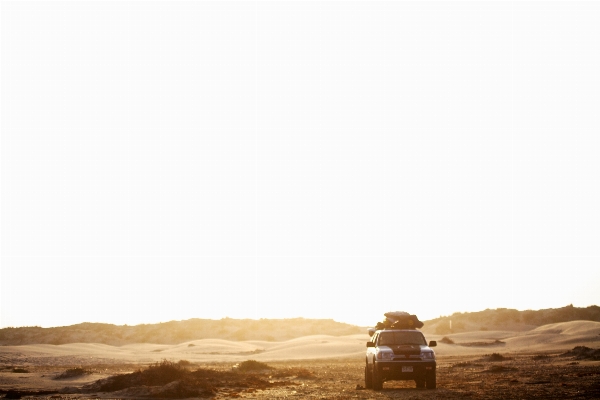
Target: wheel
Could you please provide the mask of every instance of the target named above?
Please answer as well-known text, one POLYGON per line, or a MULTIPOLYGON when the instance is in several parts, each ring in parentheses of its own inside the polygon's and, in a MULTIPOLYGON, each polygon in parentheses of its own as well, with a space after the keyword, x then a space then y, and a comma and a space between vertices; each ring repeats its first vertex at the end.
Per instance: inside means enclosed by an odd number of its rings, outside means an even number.
POLYGON ((424 389, 426 385, 426 381, 423 379, 418 379, 416 380, 415 381, 417 390, 418 389, 424 389))
POLYGON ((381 374, 379 373, 377 365, 374 362, 373 367, 372 378, 372 382, 373 390, 377 391, 382 390, 383 386, 383 380, 381 374))
POLYGON ((432 371, 427 373, 426 376, 426 383, 427 389, 435 389, 436 387, 436 371, 435 369, 432 371))
POLYGON ((373 388, 373 384, 372 375, 370 371, 369 372, 368 364, 366 364, 365 367, 365 388, 367 389, 371 389, 373 388))

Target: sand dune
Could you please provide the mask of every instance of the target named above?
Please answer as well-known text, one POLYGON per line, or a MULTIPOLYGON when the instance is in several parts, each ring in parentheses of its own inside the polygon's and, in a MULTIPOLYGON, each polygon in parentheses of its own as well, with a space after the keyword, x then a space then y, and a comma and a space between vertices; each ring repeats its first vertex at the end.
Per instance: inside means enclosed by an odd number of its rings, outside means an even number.
MULTIPOLYGON (((494 352, 510 352, 545 351, 550 352, 567 350, 579 345, 597 348, 600 347, 600 322, 588 321, 572 321, 568 322, 545 325, 525 332, 497 331, 469 332, 446 335, 456 343, 451 345, 440 343, 436 350, 437 355, 451 355, 482 354, 494 352)), ((439 341, 443 336, 430 335, 430 339, 439 341)))
MULTIPOLYGON (((121 346, 114 346, 102 344, 78 343, 59 345, 37 344, 38 345, 2 346, 2 362, 18 365, 30 365, 49 364, 49 360, 54 360, 50 364, 90 364, 106 362, 141 363, 151 363, 165 359, 174 361, 183 360, 199 363, 222 362, 237 362, 249 359, 255 359, 261 361, 271 361, 334 358, 359 358, 363 356, 368 335, 366 333, 346 336, 312 335, 280 342, 256 341, 233 341, 217 339, 208 339, 196 340, 175 345, 149 344, 132 344, 121 346)), ((439 340, 436 352, 439 356, 454 355, 482 354, 494 352, 504 353, 534 351, 560 351, 570 349, 577 345, 582 345, 594 348, 600 347, 600 322, 582 321, 573 321, 542 326, 527 332, 493 331, 482 331, 445 335, 453 340, 455 344, 440 343, 442 335, 427 335, 427 340, 439 340)))
POLYGON ((183 359, 193 362, 235 362, 250 359, 265 361, 329 358, 359 356, 363 353, 368 336, 360 334, 340 337, 322 335, 308 336, 283 342, 270 342, 260 341, 238 342, 215 339, 205 339, 188 342, 177 345, 138 344, 114 346, 100 344, 77 343, 61 345, 45 345, 3 346, 3 359, 6 363, 10 358, 20 365, 39 364, 46 363, 49 358, 64 359, 68 357, 76 357, 76 362, 88 364, 107 362, 123 362, 150 363, 165 359, 177 361, 183 359))
POLYGON ((548 333, 554 333, 570 335, 581 335, 594 336, 600 334, 600 322, 588 321, 572 321, 570 322, 566 322, 544 325, 532 330, 531 332, 548 333))
POLYGON ((506 340, 508 346, 519 348, 526 348, 537 351, 557 348, 566 349, 578 345, 582 345, 590 347, 596 347, 600 346, 600 322, 586 321, 574 321, 568 322, 545 325, 506 340))

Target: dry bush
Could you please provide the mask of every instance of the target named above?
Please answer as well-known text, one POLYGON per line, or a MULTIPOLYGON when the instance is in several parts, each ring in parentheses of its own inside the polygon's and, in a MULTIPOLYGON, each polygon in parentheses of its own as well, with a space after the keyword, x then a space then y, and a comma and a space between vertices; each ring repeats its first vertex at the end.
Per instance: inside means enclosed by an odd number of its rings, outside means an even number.
POLYGON ((445 336, 440 340, 441 343, 450 344, 454 344, 455 342, 450 338, 445 336))
POLYGON ((577 359, 581 359, 600 360, 600 349, 595 349, 589 348, 585 346, 576 346, 571 350, 565 353, 561 354, 561 356, 568 357, 574 357, 577 359))
POLYGON ((283 370, 277 370, 272 376, 277 378, 288 377, 296 377, 300 379, 312 379, 316 378, 315 374, 311 371, 307 369, 299 367, 290 367, 283 370))
POLYGON ((532 357, 532 360, 536 361, 541 360, 547 360, 551 358, 549 355, 545 354, 539 354, 532 357))
POLYGON ((146 385, 147 386, 161 386, 180 379, 185 375, 187 371, 176 363, 164 359, 162 362, 153 364, 145 370, 141 370, 128 374, 117 375, 97 382, 97 387, 93 387, 94 390, 111 392, 131 387, 146 385))
POLYGON ((467 368, 482 367, 483 365, 478 363, 466 362, 460 362, 455 364, 454 364, 450 367, 453 368, 467 368))
POLYGON ((498 353, 493 353, 489 355, 485 355, 483 359, 486 361, 495 362, 510 360, 513 358, 507 357, 506 357, 498 353))
MULTIPOLYGON (((152 391, 145 397, 168 398, 213 397, 221 388, 252 388, 256 390, 264 390, 269 388, 289 385, 290 381, 273 381, 265 379, 256 373, 240 373, 236 371, 221 371, 200 368, 194 371, 188 370, 177 363, 164 360, 160 363, 157 363, 143 370, 132 373, 113 376, 85 386, 82 390, 83 393, 110 392, 128 389, 132 395, 141 390, 152 391)), ((272 368, 263 363, 250 360, 242 363, 242 368, 253 372, 272 368)))
POLYGON ((194 365, 193 364, 193 363, 188 360, 179 360, 177 363, 177 365, 183 368, 188 368, 194 365))
POLYGON ((76 367, 78 368, 74 368, 68 369, 59 375, 53 378, 54 379, 56 380, 67 379, 94 373, 91 370, 82 368, 83 367, 76 367))
POLYGON ((259 371, 270 370, 274 368, 270 366, 265 363, 254 360, 248 360, 239 364, 238 369, 236 370, 243 372, 254 372, 259 371))

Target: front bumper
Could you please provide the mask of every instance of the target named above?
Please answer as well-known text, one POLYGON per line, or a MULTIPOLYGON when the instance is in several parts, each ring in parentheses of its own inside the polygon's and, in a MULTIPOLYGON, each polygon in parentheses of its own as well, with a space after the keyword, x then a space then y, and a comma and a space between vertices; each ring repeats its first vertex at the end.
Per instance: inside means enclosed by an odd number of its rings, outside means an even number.
POLYGON ((381 377, 385 380, 404 380, 425 379, 426 374, 429 372, 435 371, 436 367, 436 361, 384 361, 382 362, 378 361, 374 366, 381 377), (412 366, 412 372, 407 372, 410 368, 412 366), (403 368, 404 367, 410 367, 408 368, 403 368))

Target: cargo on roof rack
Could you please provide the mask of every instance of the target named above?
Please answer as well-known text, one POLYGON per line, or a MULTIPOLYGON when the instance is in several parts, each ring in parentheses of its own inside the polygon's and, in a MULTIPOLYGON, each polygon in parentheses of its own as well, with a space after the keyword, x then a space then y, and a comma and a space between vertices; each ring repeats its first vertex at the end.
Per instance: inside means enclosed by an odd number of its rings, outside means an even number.
POLYGON ((423 327, 424 323, 420 321, 416 315, 412 314, 402 311, 396 311, 392 312, 388 312, 384 314, 385 318, 382 322, 378 322, 374 328, 369 328, 368 332, 371 337, 376 330, 393 329, 419 329, 423 327))

